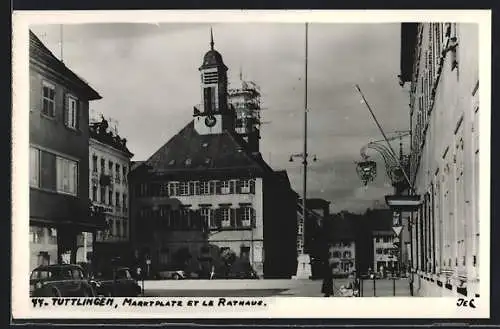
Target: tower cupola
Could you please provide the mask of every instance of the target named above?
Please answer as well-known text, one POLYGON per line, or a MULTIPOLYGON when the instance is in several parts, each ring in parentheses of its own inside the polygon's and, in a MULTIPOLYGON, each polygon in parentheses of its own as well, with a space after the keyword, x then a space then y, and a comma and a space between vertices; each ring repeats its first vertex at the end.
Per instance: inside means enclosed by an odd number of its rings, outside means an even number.
POLYGON ((195 124, 196 128, 199 133, 219 133, 226 129, 234 129, 234 113, 228 105, 228 80, 227 75, 228 67, 224 64, 222 56, 214 47, 213 31, 210 28, 210 50, 204 55, 202 64, 199 68, 201 80, 201 105, 194 110, 195 124))

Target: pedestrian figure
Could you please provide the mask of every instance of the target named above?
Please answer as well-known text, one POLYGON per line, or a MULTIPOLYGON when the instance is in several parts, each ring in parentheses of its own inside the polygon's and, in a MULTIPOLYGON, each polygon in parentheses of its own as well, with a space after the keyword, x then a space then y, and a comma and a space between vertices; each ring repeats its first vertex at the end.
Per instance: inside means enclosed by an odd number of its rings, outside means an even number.
POLYGON ((215 266, 212 266, 211 269, 210 276, 210 280, 212 280, 214 278, 215 274, 215 266))
POLYGON ((324 295, 324 297, 329 297, 334 295, 333 286, 333 276, 331 267, 329 265, 328 261, 325 261, 323 265, 323 278, 322 289, 321 291, 324 295))
POLYGON ((355 270, 354 273, 354 282, 353 286, 356 293, 356 290, 358 295, 359 295, 360 287, 360 281, 358 273, 355 270))
POLYGON ((414 296, 414 279, 413 272, 411 272, 410 277, 409 284, 410 292, 410 296, 414 296))

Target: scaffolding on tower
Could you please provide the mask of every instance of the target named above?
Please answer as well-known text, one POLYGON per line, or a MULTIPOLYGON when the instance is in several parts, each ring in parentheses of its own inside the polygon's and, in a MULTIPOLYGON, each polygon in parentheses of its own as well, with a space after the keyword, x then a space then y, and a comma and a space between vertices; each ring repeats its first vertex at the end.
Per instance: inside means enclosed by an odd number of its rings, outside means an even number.
POLYGON ((241 135, 246 139, 250 134, 255 133, 260 137, 259 131, 262 123, 261 120, 261 96, 260 87, 255 82, 243 80, 242 74, 240 72, 240 80, 237 86, 228 90, 228 101, 234 109, 236 114, 236 120, 235 124, 236 132, 241 135))

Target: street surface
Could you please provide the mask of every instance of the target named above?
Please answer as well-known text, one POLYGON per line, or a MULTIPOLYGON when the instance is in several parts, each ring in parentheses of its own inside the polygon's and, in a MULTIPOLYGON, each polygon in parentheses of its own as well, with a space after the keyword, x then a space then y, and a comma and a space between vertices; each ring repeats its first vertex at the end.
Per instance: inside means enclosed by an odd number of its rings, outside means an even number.
MULTIPOLYGON (((293 297, 322 297, 321 288, 322 284, 322 280, 160 280, 156 281, 144 281, 145 296, 150 297, 256 297, 286 296, 293 297)), ((401 297, 410 297, 408 279, 385 280, 375 280, 375 290, 373 280, 364 280, 361 289, 362 297, 390 297, 394 296, 401 297)), ((334 291, 336 296, 338 296, 338 289, 343 285, 348 285, 349 279, 334 279, 334 291)), ((142 286, 142 281, 138 283, 142 286)))

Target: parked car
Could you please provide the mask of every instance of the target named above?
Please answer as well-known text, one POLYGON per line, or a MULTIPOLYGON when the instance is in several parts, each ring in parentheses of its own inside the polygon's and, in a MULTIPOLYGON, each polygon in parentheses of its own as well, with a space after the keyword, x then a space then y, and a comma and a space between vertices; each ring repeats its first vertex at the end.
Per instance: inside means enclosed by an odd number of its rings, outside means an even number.
POLYGON ((132 276, 130 269, 127 267, 117 267, 99 271, 92 276, 90 281, 93 286, 98 296, 137 297, 142 293, 142 288, 132 276))
POLYGON ((176 267, 166 267, 164 268, 159 270, 156 275, 157 279, 165 280, 179 280, 186 279, 189 277, 186 271, 176 267))
POLYGON ((30 297, 91 297, 95 296, 95 291, 92 286, 86 278, 80 265, 68 264, 41 265, 32 271, 30 277, 30 297))
POLYGON ((228 274, 228 278, 231 279, 259 279, 258 275, 257 274, 248 261, 242 260, 237 260, 231 267, 228 274))

